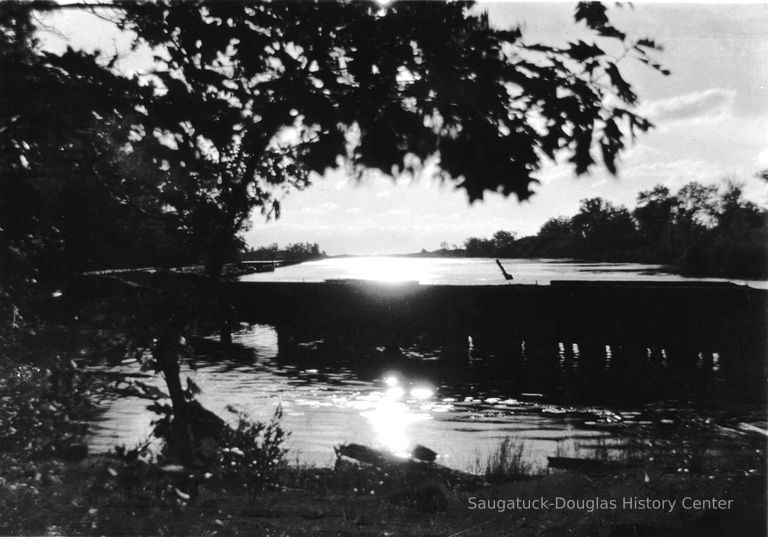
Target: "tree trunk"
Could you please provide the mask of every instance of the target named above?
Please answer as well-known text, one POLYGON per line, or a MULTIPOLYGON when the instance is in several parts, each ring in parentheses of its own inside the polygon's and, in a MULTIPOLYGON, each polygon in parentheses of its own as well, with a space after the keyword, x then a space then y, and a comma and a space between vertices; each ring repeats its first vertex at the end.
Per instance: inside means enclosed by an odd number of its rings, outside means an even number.
POLYGON ((177 454, 184 464, 191 464, 194 458, 193 453, 193 441, 187 408, 187 402, 180 378, 180 368, 177 344, 179 335, 171 332, 158 338, 155 355, 166 382, 173 407, 173 416, 169 436, 166 440, 173 452, 177 454))
POLYGON ((227 345, 232 345, 232 319, 231 310, 224 298, 220 298, 222 317, 220 329, 220 343, 227 345))
POLYGON ((220 342, 225 345, 231 345, 232 341, 232 329, 233 319, 231 308, 227 301, 221 294, 220 284, 226 257, 229 252, 228 241, 222 237, 221 246, 212 251, 206 270, 209 286, 208 290, 211 304, 214 306, 214 311, 218 311, 219 317, 220 328, 219 328, 220 342))

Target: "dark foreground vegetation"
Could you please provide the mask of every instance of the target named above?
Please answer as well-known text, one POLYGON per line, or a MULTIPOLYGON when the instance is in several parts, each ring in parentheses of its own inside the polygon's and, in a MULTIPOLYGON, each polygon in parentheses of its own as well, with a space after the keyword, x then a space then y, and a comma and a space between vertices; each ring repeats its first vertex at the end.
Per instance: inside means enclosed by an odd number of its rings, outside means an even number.
POLYGON ((466 239, 463 249, 443 247, 434 254, 453 256, 528 258, 566 258, 615 262, 661 263, 671 265, 688 274, 733 277, 768 278, 768 210, 744 199, 741 185, 729 181, 721 187, 691 182, 673 194, 667 187, 660 185, 639 194, 636 207, 631 211, 623 206, 617 206, 599 197, 582 200, 579 212, 572 217, 559 217, 548 220, 536 235, 518 238, 512 232, 498 231, 490 239, 473 237, 466 239))
MULTIPOLYGON (((334 468, 303 467, 286 448, 279 412, 271 422, 255 423, 235 413, 218 419, 193 402, 194 386, 187 386, 187 418, 197 437, 192 458, 185 463, 171 441, 174 432, 164 394, 151 392, 140 373, 128 378, 90 371, 85 365, 94 360, 115 364, 125 359, 125 332, 131 323, 110 313, 125 306, 119 300, 137 298, 131 290, 122 290, 97 304, 66 304, 53 299, 37 305, 14 329, 0 332, 3 355, 10 358, 0 363, 0 421, 3 425, 0 494, 0 535, 385 535, 476 535, 570 536, 576 527, 580 535, 652 535, 759 536, 765 534, 765 440, 760 434, 744 434, 731 440, 741 446, 724 459, 699 434, 698 427, 674 426, 665 437, 638 443, 617 457, 598 447, 586 452, 567 453, 593 462, 575 471, 534 467, 527 460, 526 446, 513 437, 503 440, 487 460, 479 460, 473 476, 423 462, 404 462, 369 450, 346 448, 334 468), (95 401, 128 394, 142 396, 157 414, 156 437, 145 444, 98 455, 88 454, 84 441, 85 423, 100 411, 95 401), (629 497, 677 499, 674 512, 600 507, 596 499, 620 502, 629 497), (725 500, 731 507, 721 510, 683 509, 680 504, 685 497, 725 500), (510 508, 507 500, 530 500, 549 498, 553 507, 545 510, 510 508), (76 322, 60 323, 73 307, 81 314, 76 322), (571 507, 555 508, 557 497, 573 502, 571 507)), ((236 351, 236 347, 191 338, 188 359, 193 359, 197 345, 214 345, 223 358, 236 351)), ((142 370, 151 370, 151 356, 141 353, 146 363, 142 370)))

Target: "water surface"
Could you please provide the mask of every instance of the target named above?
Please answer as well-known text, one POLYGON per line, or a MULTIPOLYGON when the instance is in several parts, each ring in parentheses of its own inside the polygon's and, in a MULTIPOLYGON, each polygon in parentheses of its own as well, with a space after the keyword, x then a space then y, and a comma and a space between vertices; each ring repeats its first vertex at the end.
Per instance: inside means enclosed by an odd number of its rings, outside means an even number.
MULTIPOLYGON (((323 259, 280 268, 270 273, 257 273, 241 277, 240 281, 299 281, 314 282, 329 279, 358 279, 392 281, 417 281, 423 284, 486 285, 507 284, 493 258, 435 258, 371 256, 367 257, 340 257, 323 259)), ((667 282, 674 281, 709 281, 716 282, 731 281, 756 287, 768 288, 768 281, 729 280, 720 278, 690 278, 675 273, 667 266, 632 263, 593 263, 540 259, 502 259, 503 266, 514 278, 515 283, 528 284, 547 284, 553 280, 585 280, 592 281, 641 280, 667 282)))
MULTIPOLYGON (((629 444, 662 438, 679 429, 705 423, 704 435, 714 434, 715 441, 731 441, 743 423, 766 428, 765 411, 760 398, 761 380, 729 366, 730 361, 717 353, 688 355, 684 365, 673 365, 680 357, 670 355, 666 349, 579 348, 578 344, 563 343, 515 349, 504 356, 476 355, 468 345, 465 357, 449 356, 438 344, 427 339, 395 352, 385 349, 350 349, 314 341, 281 341, 276 331, 268 325, 244 325, 234 335, 234 352, 200 352, 196 371, 184 371, 202 388, 201 403, 225 418, 235 419, 226 406, 233 405, 254 419, 268 420, 279 405, 283 411, 283 427, 291 433, 288 444, 292 460, 324 466, 334 464, 333 447, 345 442, 357 442, 405 455, 418 443, 437 451, 441 463, 463 470, 475 470, 507 435, 522 443, 530 464, 545 467, 547 455, 583 455, 593 449, 615 446, 619 451, 629 444)), ((91 446, 97 452, 115 445, 136 445, 150 434, 153 415, 146 410, 147 400, 122 396, 104 403, 105 411, 93 430, 91 446)), ((137 363, 124 363, 108 370, 136 374, 137 363)), ((146 380, 163 389, 161 378, 154 376, 146 380)))

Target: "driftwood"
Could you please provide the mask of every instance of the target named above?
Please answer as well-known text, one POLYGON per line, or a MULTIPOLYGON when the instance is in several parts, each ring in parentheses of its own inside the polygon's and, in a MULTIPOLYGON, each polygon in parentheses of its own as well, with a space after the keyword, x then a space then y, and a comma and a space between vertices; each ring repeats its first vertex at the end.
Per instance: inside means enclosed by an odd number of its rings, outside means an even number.
MULTIPOLYGON (((449 468, 431 461, 420 460, 416 458, 402 458, 386 452, 355 443, 341 445, 335 448, 337 459, 337 468, 343 466, 343 461, 351 459, 359 464, 368 465, 382 470, 395 479, 402 479, 410 481, 442 481, 451 489, 457 489, 475 488, 487 486, 486 481, 480 476, 449 468)), ((417 446, 420 448, 416 454, 418 456, 433 454, 434 452, 423 446, 417 446)))

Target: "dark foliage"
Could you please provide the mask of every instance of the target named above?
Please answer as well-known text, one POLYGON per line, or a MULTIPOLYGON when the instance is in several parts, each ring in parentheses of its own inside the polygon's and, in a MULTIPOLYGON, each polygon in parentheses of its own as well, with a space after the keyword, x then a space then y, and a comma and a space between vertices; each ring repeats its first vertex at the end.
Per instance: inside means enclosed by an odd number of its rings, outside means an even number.
POLYGON ((673 196, 667 187, 659 185, 638 195, 637 206, 632 212, 600 198, 582 200, 579 212, 572 217, 559 217, 548 220, 536 236, 525 237, 509 242, 498 240, 508 232, 498 231, 492 239, 467 238, 464 253, 469 256, 504 257, 533 257, 597 259, 608 261, 658 262, 676 265, 685 272, 723 276, 768 278, 768 211, 743 198, 741 185, 729 181, 723 189, 693 182, 683 187, 673 196))
POLYGON ((240 260, 258 260, 269 261, 273 260, 296 261, 300 261, 320 258, 325 256, 325 252, 321 251, 317 243, 294 243, 286 245, 284 248, 280 248, 277 243, 273 243, 265 247, 251 248, 247 250, 239 255, 240 260))
POLYGON ((172 233, 160 216, 160 199, 140 194, 136 184, 142 181, 140 165, 125 143, 132 137, 138 104, 151 92, 133 80, 125 78, 104 67, 100 55, 67 50, 62 56, 42 51, 37 44, 30 8, 36 4, 4 3, 0 8, 0 203, 0 272, 3 276, 3 288, 8 290, 33 283, 41 277, 51 277, 93 268, 125 267, 167 263, 181 254, 172 233), (145 248, 148 242, 156 248, 145 248))
POLYGON ((237 413, 238 418, 235 427, 227 427, 222 438, 222 444, 217 452, 216 471, 212 481, 223 489, 239 494, 247 494, 251 496, 276 484, 279 471, 286 466, 285 456, 287 452, 284 444, 288 435, 280 426, 282 412, 279 406, 270 422, 253 422, 245 414, 237 413))
POLYGON ((124 25, 138 34, 137 43, 147 43, 159 52, 152 79, 158 90, 147 103, 143 137, 132 145, 155 147, 150 159, 163 170, 173 194, 169 204, 187 220, 214 273, 236 248, 233 240, 247 225, 251 211, 258 208, 268 215, 279 215, 278 191, 307 184, 311 174, 344 164, 359 174, 374 167, 386 173, 417 172, 427 159, 437 158, 445 178, 454 180, 475 201, 488 189, 527 198, 543 158, 566 153, 580 174, 593 165, 592 142, 600 144, 604 163, 611 171, 627 137, 651 125, 630 111, 638 99, 620 74, 609 48, 659 68, 647 55, 656 45, 646 38, 633 42, 609 23, 603 11, 580 6, 575 16, 596 34, 592 42, 579 41, 560 48, 524 42, 519 29, 496 29, 467 2, 437 3, 401 2, 384 9, 372 2, 331 3, 323 2, 253 3, 234 2, 126 3, 124 25), (173 141, 156 147, 157 137, 173 141), (606 105, 612 95, 620 105, 606 105))
POLYGON ((148 45, 156 51, 155 68, 141 77, 127 78, 113 68, 119 58, 68 50, 61 56, 41 50, 35 36, 34 13, 65 8, 53 2, 4 2, 0 8, 0 148, 0 244, 5 282, 32 283, 44 271, 54 276, 89 269, 203 261, 214 279, 242 246, 239 234, 248 227, 253 210, 278 217, 280 192, 307 184, 312 173, 343 165, 361 177, 365 169, 378 168, 386 173, 417 172, 428 159, 437 159, 445 179, 454 181, 475 201, 488 189, 527 198, 542 160, 564 154, 582 174, 594 164, 593 146, 600 146, 604 164, 610 171, 627 138, 651 125, 631 111, 638 98, 621 75, 614 56, 638 60, 663 71, 647 54, 659 47, 649 39, 633 40, 611 25, 603 5, 579 4, 574 20, 593 36, 558 47, 525 41, 519 29, 493 28, 487 16, 467 2, 435 3, 399 2, 384 9, 374 2, 296 2, 274 3, 222 2, 119 2, 90 8, 136 34, 135 46, 148 45))
POLYGON ((133 343, 151 368, 164 374, 173 404, 175 432, 183 432, 181 462, 192 464, 196 445, 194 393, 180 384, 179 361, 185 354, 184 336, 211 317, 219 317, 222 342, 229 338, 228 307, 220 301, 217 285, 224 264, 242 249, 242 237, 254 211, 278 217, 282 192, 307 185, 312 174, 343 165, 360 177, 366 168, 389 173, 416 173, 428 159, 438 159, 444 178, 455 182, 473 202, 492 190, 526 199, 543 160, 563 155, 583 174, 596 162, 592 146, 599 145, 604 165, 611 170, 627 139, 651 125, 631 111, 638 99, 619 71, 615 57, 631 57, 659 69, 647 54, 657 46, 648 40, 631 40, 611 25, 602 7, 580 4, 575 19, 593 38, 557 47, 526 42, 518 29, 497 29, 468 2, 399 2, 384 9, 374 2, 118 2, 93 6, 13 1, 0 3, 0 294, 14 320, 23 295, 38 289, 42 276, 56 283, 64 276, 90 269, 150 265, 165 267, 193 261, 205 262, 209 281, 195 289, 161 271, 131 305, 133 343), (70 50, 60 55, 42 50, 35 37, 34 14, 59 9, 90 9, 114 18, 118 27, 135 33, 135 46, 149 45, 157 56, 152 70, 141 77, 123 77, 114 67, 119 58, 70 50))

